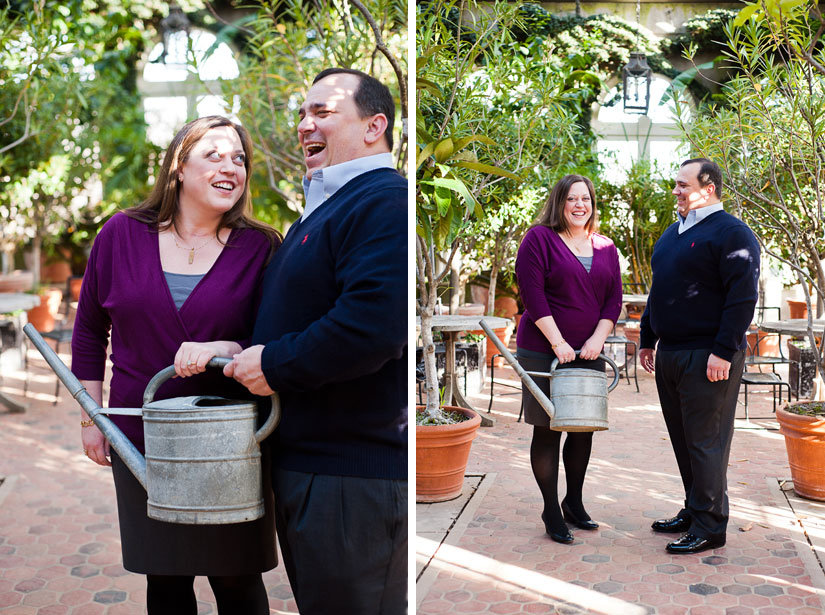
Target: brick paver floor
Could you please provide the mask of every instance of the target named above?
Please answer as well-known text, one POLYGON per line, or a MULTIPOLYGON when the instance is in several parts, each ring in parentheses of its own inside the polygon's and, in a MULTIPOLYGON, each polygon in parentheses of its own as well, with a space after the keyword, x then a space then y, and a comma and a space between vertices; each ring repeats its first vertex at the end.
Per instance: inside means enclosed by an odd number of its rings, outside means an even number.
MULTIPOLYGON (((109 469, 98 466, 85 458, 80 447, 78 418, 80 409, 63 387, 57 405, 53 405, 55 378, 34 350, 30 352, 32 363, 28 410, 22 414, 10 414, 0 407, 0 535, 0 614, 5 615, 138 615, 145 612, 145 580, 143 576, 128 572, 121 566, 120 543, 114 490, 109 469)), ((283 566, 264 574, 272 613, 293 614, 297 611, 283 566)), ((199 577, 196 582, 200 614, 216 614, 214 600, 206 578, 199 577)), ((22 372, 5 370, 0 390, 17 400, 22 399, 22 372)))
MULTIPOLYGON (((518 422, 519 394, 497 386, 493 412, 497 422, 493 428, 481 428, 473 444, 467 474, 480 483, 440 547, 422 530, 416 542, 420 568, 425 567, 417 582, 417 614, 462 613, 576 613, 687 615, 819 615, 825 612, 825 575, 809 541, 811 524, 793 512, 783 492, 781 480, 790 478, 783 439, 774 420, 737 421, 728 475, 731 516, 726 547, 694 555, 669 555, 663 548, 674 536, 654 533, 649 526, 654 519, 673 516, 680 508, 684 492, 657 401, 654 378, 639 370, 640 393, 623 381, 610 396, 610 430, 595 434, 592 456, 585 484, 585 502, 588 512, 602 527, 591 532, 571 528, 576 540, 570 545, 557 544, 544 534, 540 518, 542 501, 529 466, 530 427, 518 422), (437 548, 435 557, 427 563, 427 557, 437 548)), ((771 416, 770 394, 754 394, 751 398, 750 417, 771 416)), ((486 411, 489 387, 471 400, 486 411)), ((496 378, 515 378, 511 370, 496 370, 496 378)), ((426 519, 417 519, 419 529, 427 526, 426 519)), ((420 516, 427 505, 418 505, 420 516)), ((745 417, 741 405, 737 417, 745 417)))

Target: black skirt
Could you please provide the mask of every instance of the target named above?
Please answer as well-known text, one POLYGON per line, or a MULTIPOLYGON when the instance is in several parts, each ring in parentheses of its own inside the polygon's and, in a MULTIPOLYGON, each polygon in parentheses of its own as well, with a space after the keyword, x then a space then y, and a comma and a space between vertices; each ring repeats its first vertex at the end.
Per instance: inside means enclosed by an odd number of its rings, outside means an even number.
POLYGON ((112 451, 112 468, 116 491, 124 569, 137 573, 163 575, 192 575, 233 576, 264 572, 277 566, 273 496, 271 487, 269 447, 264 443, 262 447, 262 474, 265 514, 262 518, 250 522, 219 525, 196 525, 169 523, 150 519, 147 515, 147 493, 116 453, 112 451))
MULTIPOLYGON (((549 417, 543 408, 526 386, 522 385, 522 399, 524 411, 524 423, 541 427, 549 427, 550 421, 549 417)), ((548 354, 517 348, 517 354, 519 363, 524 370, 534 372, 549 372, 552 362, 555 358, 555 354, 548 354)), ((556 369, 583 368, 605 371, 606 362, 602 359, 586 360, 576 358, 574 361, 558 365, 556 369)), ((543 377, 530 377, 545 395, 550 396, 550 379, 543 377)))

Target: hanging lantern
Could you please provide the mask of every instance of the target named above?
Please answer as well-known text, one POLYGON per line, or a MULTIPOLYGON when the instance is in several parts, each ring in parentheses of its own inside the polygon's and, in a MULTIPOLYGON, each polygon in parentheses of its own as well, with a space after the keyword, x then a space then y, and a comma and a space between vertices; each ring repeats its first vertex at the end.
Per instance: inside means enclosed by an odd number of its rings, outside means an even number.
POLYGON ((640 52, 632 52, 628 63, 623 70, 623 100, 625 113, 647 114, 650 101, 650 88, 652 76, 652 71, 647 63, 645 54, 640 52))
POLYGON ((173 3, 170 7, 168 16, 160 21, 163 48, 162 55, 155 61, 165 63, 170 49, 170 39, 173 34, 180 31, 184 31, 188 35, 190 28, 190 22, 183 11, 178 5, 173 3))

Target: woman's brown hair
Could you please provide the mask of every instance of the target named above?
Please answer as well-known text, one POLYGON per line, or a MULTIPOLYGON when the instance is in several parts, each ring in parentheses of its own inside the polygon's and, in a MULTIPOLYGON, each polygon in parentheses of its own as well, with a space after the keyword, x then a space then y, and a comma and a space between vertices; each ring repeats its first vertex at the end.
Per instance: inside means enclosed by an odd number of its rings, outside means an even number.
POLYGON ((148 198, 135 207, 124 210, 125 214, 142 222, 155 226, 160 232, 174 225, 178 212, 180 183, 178 177, 178 170, 188 159, 195 144, 211 129, 227 126, 232 127, 239 136, 244 152, 244 165, 247 173, 244 188, 241 196, 231 209, 224 213, 218 228, 253 228, 263 233, 269 241, 272 253, 280 242, 280 234, 270 226, 255 219, 252 210, 249 184, 251 175, 252 143, 248 133, 243 127, 222 116, 213 115, 190 121, 179 130, 168 147, 154 187, 148 198))
POLYGON ((554 185, 535 224, 549 227, 560 233, 567 230, 567 224, 564 214, 564 210, 568 194, 573 184, 581 182, 587 186, 591 200, 591 215, 586 224, 588 234, 595 231, 597 224, 597 212, 594 185, 590 179, 580 175, 572 174, 564 177, 554 185))

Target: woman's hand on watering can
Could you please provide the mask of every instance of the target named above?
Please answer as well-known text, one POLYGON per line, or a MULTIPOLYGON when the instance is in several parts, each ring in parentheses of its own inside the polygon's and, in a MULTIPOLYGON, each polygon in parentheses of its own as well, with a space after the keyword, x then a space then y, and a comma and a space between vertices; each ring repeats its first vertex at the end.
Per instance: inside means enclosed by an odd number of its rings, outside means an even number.
POLYGON ((575 360, 575 351, 568 343, 564 342, 559 345, 555 347, 554 351, 558 359, 560 364, 566 363, 575 360))
POLYGON ((207 363, 215 356, 230 357, 242 351, 242 347, 235 342, 227 341, 216 341, 207 343, 187 342, 182 343, 175 356, 174 365, 177 376, 182 377, 188 377, 205 371, 207 363))
POLYGON ((87 457, 99 465, 106 466, 111 466, 110 455, 110 445, 100 430, 94 425, 81 427, 81 436, 84 452, 87 457))
POLYGON ((604 346, 604 340, 595 339, 596 335, 585 341, 580 351, 579 358, 587 360, 594 360, 598 358, 604 346))

